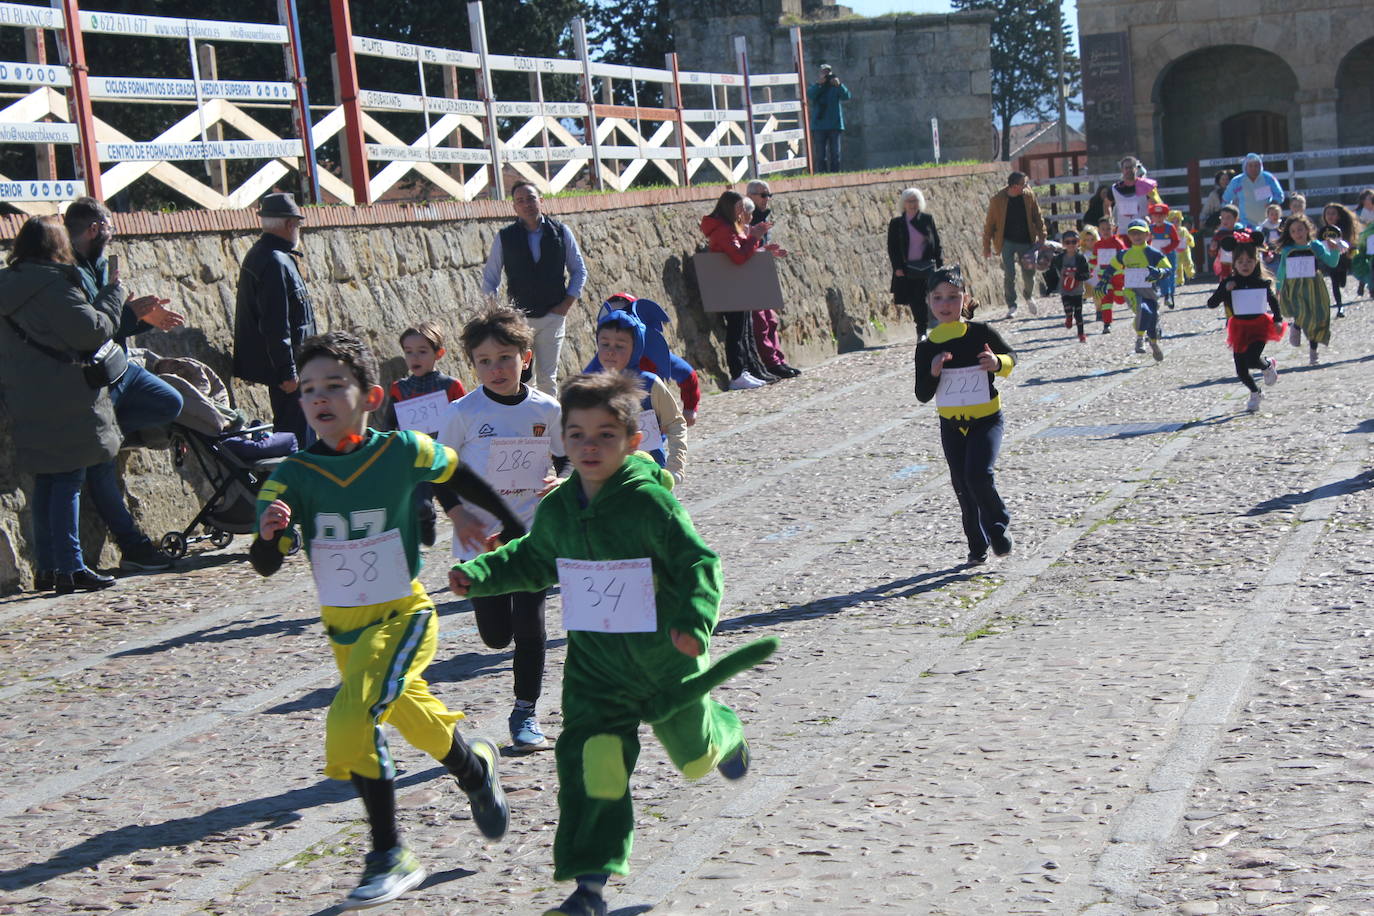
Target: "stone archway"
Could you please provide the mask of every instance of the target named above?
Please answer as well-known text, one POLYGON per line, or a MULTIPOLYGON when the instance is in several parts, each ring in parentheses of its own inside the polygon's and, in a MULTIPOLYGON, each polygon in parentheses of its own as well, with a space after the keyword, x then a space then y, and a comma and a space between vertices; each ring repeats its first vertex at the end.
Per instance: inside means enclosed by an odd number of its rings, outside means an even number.
POLYGON ((1340 147, 1374 146, 1374 86, 1374 38, 1370 38, 1351 50, 1340 63, 1336 73, 1338 143, 1340 147))
MULTIPOLYGON (((1200 49, 1180 57, 1162 71, 1155 86, 1154 98, 1157 114, 1156 139, 1164 167, 1181 167, 1193 158, 1212 158, 1228 154, 1223 145, 1223 122, 1240 117, 1248 123, 1269 123, 1268 130, 1255 132, 1255 137, 1268 137, 1271 143, 1286 141, 1289 149, 1301 149, 1302 140, 1301 112, 1296 99, 1300 82, 1292 69, 1280 56, 1260 48, 1238 45, 1223 45, 1200 49), (1274 128, 1276 118, 1286 123, 1286 133, 1274 128)), ((1228 133, 1233 136, 1237 120, 1231 120, 1228 133)), ((1258 153, 1286 151, 1273 149, 1254 149, 1258 153)))

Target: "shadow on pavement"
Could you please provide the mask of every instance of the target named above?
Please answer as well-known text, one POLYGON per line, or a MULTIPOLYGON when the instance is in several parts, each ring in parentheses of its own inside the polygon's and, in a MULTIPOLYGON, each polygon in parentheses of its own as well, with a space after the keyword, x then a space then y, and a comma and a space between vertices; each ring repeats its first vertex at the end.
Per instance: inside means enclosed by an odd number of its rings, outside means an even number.
POLYGON ((1049 384, 1068 383, 1100 379, 1136 371, 1144 367, 1132 365, 1116 369, 1089 373, 1059 378, 1053 378, 1035 377, 1022 380, 1018 382, 1019 387, 1031 387, 1049 384))
POLYGON ((877 585, 860 591, 818 599, 799 605, 794 605, 728 619, 718 625, 717 632, 749 629, 820 617, 837 613, 864 601, 909 597, 938 589, 955 582, 967 581, 981 574, 963 564, 877 585))
MULTIPOLYGON (((347 801, 356 797, 350 783, 333 780, 321 780, 309 786, 210 810, 200 814, 149 824, 126 826, 91 836, 75 846, 57 853, 46 861, 0 871, 0 890, 13 891, 33 886, 58 876, 98 866, 104 860, 135 854, 140 851, 193 844, 216 834, 233 832, 248 827, 260 830, 273 829, 299 820, 301 809, 347 801)), ((398 789, 408 788, 448 775, 442 766, 435 766, 399 775, 395 782, 398 789)), ((446 876, 465 877, 471 873, 461 868, 431 877, 426 885, 446 876)), ((334 907, 323 912, 335 912, 334 907)))
POLYGON ((184 635, 153 644, 112 653, 112 658, 152 655, 194 643, 214 643, 242 639, 299 635, 310 628, 318 625, 318 614, 309 617, 286 620, 272 618, 265 621, 248 625, 240 621, 194 631, 184 635))
POLYGON ((1286 494, 1261 502, 1244 514, 1247 516, 1254 516, 1306 504, 1322 499, 1347 495, 1368 489, 1374 488, 1374 471, 1366 471, 1344 480, 1320 486, 1309 490, 1286 494))

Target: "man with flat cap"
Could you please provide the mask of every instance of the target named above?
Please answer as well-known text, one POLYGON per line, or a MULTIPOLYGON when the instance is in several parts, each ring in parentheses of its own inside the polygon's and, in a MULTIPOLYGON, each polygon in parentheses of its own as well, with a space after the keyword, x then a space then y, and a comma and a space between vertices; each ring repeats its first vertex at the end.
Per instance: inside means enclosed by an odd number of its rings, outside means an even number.
POLYGON ((300 448, 308 446, 308 429, 297 393, 296 357, 305 339, 317 332, 312 304, 298 265, 302 253, 298 248, 304 216, 290 192, 264 195, 259 210, 263 233, 248 251, 241 265, 237 290, 233 366, 234 377, 268 386, 275 431, 295 433, 300 448))

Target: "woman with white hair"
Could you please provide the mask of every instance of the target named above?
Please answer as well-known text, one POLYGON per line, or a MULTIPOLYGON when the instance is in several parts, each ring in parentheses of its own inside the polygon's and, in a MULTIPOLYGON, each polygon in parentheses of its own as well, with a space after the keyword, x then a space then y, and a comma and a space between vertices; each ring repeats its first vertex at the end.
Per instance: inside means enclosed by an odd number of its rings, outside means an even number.
POLYGON ((888 224, 887 247, 892 270, 891 290, 895 304, 910 306, 918 331, 919 339, 924 340, 927 335, 929 315, 926 299, 928 276, 943 264, 940 238, 933 218, 925 210, 925 198, 920 190, 913 187, 901 191, 900 202, 903 212, 888 224))

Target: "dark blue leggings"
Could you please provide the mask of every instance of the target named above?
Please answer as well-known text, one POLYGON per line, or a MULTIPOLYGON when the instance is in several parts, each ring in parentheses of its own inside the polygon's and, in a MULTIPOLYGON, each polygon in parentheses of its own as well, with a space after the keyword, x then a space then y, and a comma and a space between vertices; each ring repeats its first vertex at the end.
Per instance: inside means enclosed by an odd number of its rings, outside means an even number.
POLYGON ((990 535, 1004 535, 1009 524, 1009 513, 995 486, 994 467, 1001 445, 1003 433, 1003 421, 1000 411, 990 416, 969 420, 956 420, 940 417, 941 441, 945 457, 949 467, 952 485, 959 503, 963 525, 970 553, 979 554, 987 552, 990 535))

